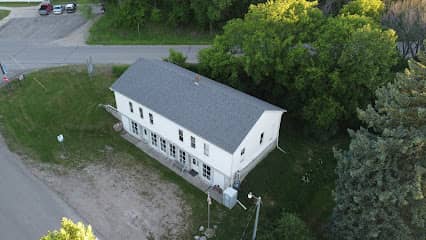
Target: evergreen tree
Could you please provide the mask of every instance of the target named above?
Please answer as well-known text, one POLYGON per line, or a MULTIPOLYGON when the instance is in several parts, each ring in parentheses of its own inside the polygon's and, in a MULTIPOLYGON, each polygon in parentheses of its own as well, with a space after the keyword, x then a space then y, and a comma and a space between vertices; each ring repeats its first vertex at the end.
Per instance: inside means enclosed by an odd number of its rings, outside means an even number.
POLYGON ((336 204, 333 217, 333 236, 337 239, 426 239, 426 104, 426 57, 421 54, 419 62, 411 60, 405 73, 398 74, 395 82, 376 90, 377 99, 374 106, 369 105, 365 111, 359 111, 359 119, 366 124, 367 128, 362 128, 355 132, 350 130, 351 142, 348 151, 335 151, 335 155, 338 160, 336 190, 335 196, 336 204))

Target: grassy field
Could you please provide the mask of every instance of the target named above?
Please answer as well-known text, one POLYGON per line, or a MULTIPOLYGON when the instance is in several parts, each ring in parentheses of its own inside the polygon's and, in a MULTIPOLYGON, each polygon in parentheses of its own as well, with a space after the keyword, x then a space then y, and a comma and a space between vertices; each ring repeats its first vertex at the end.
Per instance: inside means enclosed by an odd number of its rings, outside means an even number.
POLYGON ((10 14, 10 11, 8 10, 0 10, 0 20, 6 17, 10 14))
MULTIPOLYGON (((49 69, 29 74, 21 85, 15 82, 8 87, 0 89, 0 125, 10 147, 15 151, 24 153, 39 161, 63 164, 70 167, 77 167, 83 165, 88 161, 95 161, 102 158, 103 154, 100 150, 106 145, 112 146, 115 150, 129 153, 136 159, 134 163, 157 169, 165 180, 177 183, 183 191, 186 200, 193 210, 192 224, 193 234, 200 225, 206 226, 206 200, 204 194, 124 140, 112 130, 112 124, 117 121, 97 105, 101 103, 114 103, 114 98, 108 88, 118 76, 110 67, 96 67, 97 74, 89 80, 84 66, 74 66, 49 69), (64 160, 60 158, 62 149, 55 139, 58 134, 64 134, 68 159, 64 160)), ((237 205, 231 212, 213 203, 212 210, 212 223, 218 226, 217 239, 230 240, 240 238, 255 205, 246 198, 248 190, 263 197, 258 236, 262 235, 274 228, 274 224, 282 209, 295 213, 305 220, 316 235, 321 235, 323 225, 327 222, 333 206, 332 193, 334 186, 334 168, 336 163, 332 155, 332 146, 343 146, 347 144, 347 138, 343 137, 328 141, 316 142, 297 131, 297 125, 288 122, 288 118, 284 117, 280 144, 287 152, 274 151, 252 171, 243 183, 239 198, 249 209, 245 212, 237 205), (309 175, 309 183, 303 183, 302 178, 305 174, 309 175)), ((248 229, 247 237, 252 233, 248 229)))
POLYGON ((87 42, 89 44, 120 45, 135 45, 139 44, 146 45, 173 44, 211 44, 214 36, 206 32, 200 32, 193 29, 177 28, 170 26, 155 24, 147 24, 138 31, 136 25, 134 29, 124 29, 113 26, 113 20, 107 14, 103 16, 94 24, 90 30, 90 35, 87 42))

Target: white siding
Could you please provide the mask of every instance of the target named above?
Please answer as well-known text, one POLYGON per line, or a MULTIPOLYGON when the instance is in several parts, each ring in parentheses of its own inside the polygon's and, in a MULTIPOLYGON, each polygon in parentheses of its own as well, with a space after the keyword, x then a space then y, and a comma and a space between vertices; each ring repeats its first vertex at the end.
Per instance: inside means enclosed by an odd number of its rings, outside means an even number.
MULTIPOLYGON (((166 139, 176 144, 180 148, 212 167, 214 172, 212 173, 213 179, 227 183, 227 180, 221 180, 220 175, 230 178, 231 168, 232 154, 227 152, 193 133, 187 129, 181 127, 174 122, 166 118, 152 110, 128 98, 117 92, 114 92, 115 94, 116 105, 119 112, 123 114, 127 117, 147 128, 157 133, 166 139), (204 143, 209 144, 209 156, 204 156, 204 143), (184 142, 179 141, 179 129, 183 129, 184 142), (191 136, 194 136, 196 140, 196 147, 195 149, 191 147, 191 136), (153 113, 154 124, 149 123, 149 113, 153 113), (139 107, 142 107, 144 116, 143 120, 140 118, 139 107), (129 105, 129 101, 131 101, 133 105, 133 113, 130 112, 129 105)), ((131 133, 131 127, 127 120, 124 116, 123 121, 123 125, 126 130, 131 133)), ((212 184, 220 184, 215 182, 212 184)))
POLYGON ((265 111, 250 131, 237 149, 233 156, 233 169, 232 173, 242 169, 250 163, 258 156, 272 143, 276 141, 279 134, 279 130, 282 116, 283 112, 279 111, 265 111), (264 133, 263 141, 260 145, 260 137, 262 132, 264 133), (241 156, 241 151, 244 147, 245 151, 244 156, 241 156))

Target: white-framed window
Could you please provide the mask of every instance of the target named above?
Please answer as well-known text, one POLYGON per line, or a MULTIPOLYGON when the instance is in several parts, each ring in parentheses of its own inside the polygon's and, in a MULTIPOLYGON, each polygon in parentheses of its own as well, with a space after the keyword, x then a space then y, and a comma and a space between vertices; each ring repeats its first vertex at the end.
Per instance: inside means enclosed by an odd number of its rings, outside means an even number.
POLYGON ((157 135, 155 133, 151 133, 151 137, 152 145, 154 146, 158 146, 157 135))
POLYGON ((138 124, 136 122, 132 121, 131 120, 131 124, 132 132, 137 135, 139 134, 138 124))
POLYGON ((210 166, 209 166, 205 164, 203 164, 203 177, 207 179, 208 180, 212 179, 211 178, 211 170, 210 166))
POLYGON ((162 138, 160 138, 160 147, 161 151, 165 152, 166 154, 166 140, 162 138))
POLYGON ((143 109, 140 107, 139 108, 140 119, 141 117, 143 120, 144 117, 143 113, 143 109))
POLYGON ((172 158, 176 158, 176 149, 175 145, 171 144, 169 146, 169 153, 172 158))
POLYGON ((204 155, 209 156, 209 145, 205 143, 204 144, 204 155))
POLYGON ((191 146, 192 148, 196 148, 196 142, 195 137, 191 136, 191 146))
POLYGON ((129 109, 132 114, 133 112, 133 106, 132 102, 129 102, 129 109))
POLYGON ((151 125, 152 124, 154 124, 154 120, 153 115, 152 113, 149 113, 149 117, 151 125))
POLYGON ((260 136, 260 140, 259 143, 262 144, 263 143, 264 133, 263 131, 260 136))
POLYGON ((186 163, 186 152, 185 152, 181 150, 179 150, 179 160, 184 166, 186 163))
POLYGON ((243 156, 245 152, 245 148, 244 147, 241 151, 241 156, 243 156))
POLYGON ((179 131, 179 140, 183 142, 183 132, 180 128, 179 131))
POLYGON ((200 165, 199 164, 196 158, 194 156, 192 159, 192 164, 196 166, 200 165))

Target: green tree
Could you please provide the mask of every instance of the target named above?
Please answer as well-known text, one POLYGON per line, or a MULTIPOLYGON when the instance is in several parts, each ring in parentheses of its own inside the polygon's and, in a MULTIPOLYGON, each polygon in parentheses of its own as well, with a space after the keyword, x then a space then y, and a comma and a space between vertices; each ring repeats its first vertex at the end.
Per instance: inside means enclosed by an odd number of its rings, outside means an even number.
POLYGON ((187 57, 185 56, 180 52, 170 48, 169 51, 169 56, 163 60, 177 65, 183 67, 187 67, 187 62, 186 64, 187 57))
POLYGON ((326 18, 313 2, 302 0, 278 0, 252 6, 244 18, 229 21, 224 28, 224 33, 216 38, 212 47, 200 53, 200 63, 203 73, 238 88, 286 108, 292 113, 297 115, 306 122, 310 129, 322 135, 331 135, 343 126, 353 125, 357 107, 364 107, 373 100, 374 91, 392 78, 391 67, 397 63, 397 53, 395 49, 396 34, 391 30, 383 30, 377 22, 366 16, 352 15, 344 15, 326 18))
POLYGON ((383 30, 380 25, 368 17, 356 15, 330 17, 320 29, 321 33, 312 45, 316 52, 311 58, 313 64, 300 70, 295 84, 297 92, 302 92, 304 105, 302 108, 305 120, 315 129, 325 130, 329 133, 334 133, 343 126, 354 126, 356 122, 356 109, 365 107, 373 100, 374 92, 377 88, 392 79, 393 74, 391 68, 397 63, 396 40, 396 33, 391 30, 383 30))
POLYGON ((66 218, 63 218, 61 222, 61 229, 56 231, 50 232, 45 236, 40 239, 41 240, 96 240, 96 238, 92 231, 92 229, 90 225, 86 227, 81 222, 75 223, 73 221, 66 218))
POLYGON ((312 235, 309 230, 304 221, 297 216, 293 214, 287 212, 283 212, 278 222, 277 229, 276 227, 275 234, 275 239, 286 240, 311 240, 313 239, 312 235))
POLYGON ((422 0, 399 0, 388 3, 388 8, 383 18, 384 25, 395 30, 398 35, 399 46, 398 46, 403 57, 415 57, 417 53, 424 48, 423 42, 425 38, 426 34, 426 1, 422 0))
POLYGON ((381 0, 355 0, 353 1, 352 1, 347 4, 341 9, 340 14, 345 15, 354 15, 367 16, 372 18, 378 22, 380 22, 384 9, 385 5, 384 4, 381 0))
POLYGON ((369 105, 365 111, 359 111, 359 117, 365 124, 367 128, 360 128, 357 132, 350 131, 351 141, 348 151, 335 151, 335 155, 338 160, 336 171, 338 176, 336 184, 333 236, 337 239, 426 239, 426 230, 426 140, 426 58, 422 54, 420 62, 410 60, 408 69, 402 74, 398 74, 395 81, 377 90, 376 95, 377 99, 374 106, 369 105))
POLYGON ((213 32, 214 23, 222 19, 223 17, 224 11, 229 9, 236 0, 212 0, 208 1, 202 0, 191 0, 191 8, 194 12, 195 18, 200 25, 204 25, 208 23, 211 35, 213 32))

